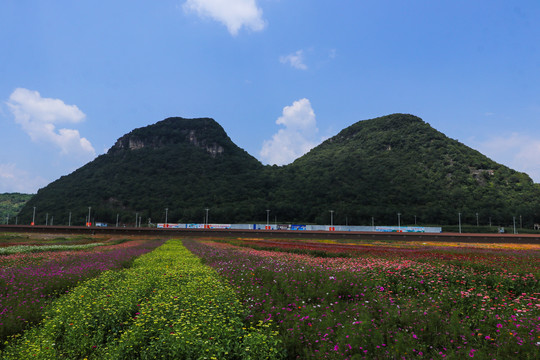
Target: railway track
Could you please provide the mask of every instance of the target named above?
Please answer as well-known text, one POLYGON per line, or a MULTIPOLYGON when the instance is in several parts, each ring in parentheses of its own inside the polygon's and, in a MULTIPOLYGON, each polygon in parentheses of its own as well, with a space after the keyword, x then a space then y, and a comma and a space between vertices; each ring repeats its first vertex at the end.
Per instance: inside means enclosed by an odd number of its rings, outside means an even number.
POLYGON ((130 236, 137 235, 165 238, 192 237, 232 237, 241 238, 302 239, 330 239, 334 240, 341 239, 369 239, 390 241, 447 242, 478 243, 503 243, 526 244, 540 244, 540 234, 490 234, 468 233, 400 233, 370 232, 343 232, 292 230, 248 230, 226 229, 170 229, 119 227, 92 227, 70 226, 38 226, 16 225, 0 225, 0 232, 25 233, 71 234, 120 235, 130 236))

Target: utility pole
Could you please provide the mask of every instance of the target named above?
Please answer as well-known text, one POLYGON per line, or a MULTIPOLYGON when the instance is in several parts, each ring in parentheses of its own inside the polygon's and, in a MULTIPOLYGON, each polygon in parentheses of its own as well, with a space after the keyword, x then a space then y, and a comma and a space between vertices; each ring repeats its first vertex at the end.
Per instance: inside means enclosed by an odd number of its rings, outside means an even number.
POLYGON ((31 225, 34 226, 35 222, 35 214, 36 208, 34 205, 33 210, 33 216, 31 225))
POLYGON ((459 219, 459 233, 461 233, 461 214, 460 212, 458 213, 459 219))

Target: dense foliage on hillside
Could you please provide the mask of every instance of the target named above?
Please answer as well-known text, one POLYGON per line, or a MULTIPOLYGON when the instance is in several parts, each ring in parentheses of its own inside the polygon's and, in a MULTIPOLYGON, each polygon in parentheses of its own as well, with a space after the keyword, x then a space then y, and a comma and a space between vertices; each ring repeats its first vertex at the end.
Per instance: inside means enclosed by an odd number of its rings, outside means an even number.
POLYGON ((210 119, 186 119, 170 118, 151 126, 133 131, 123 137, 105 154, 67 176, 62 177, 39 191, 35 198, 21 214, 27 220, 30 207, 37 206, 36 224, 44 224, 46 214, 56 214, 54 224, 67 223, 70 211, 72 215, 72 224, 83 225, 90 210, 92 221, 104 221, 114 224, 119 213, 119 224, 134 225, 136 213, 143 218, 142 223, 165 221, 165 208, 169 208, 168 215, 169 222, 184 221, 203 222, 206 207, 211 208, 213 220, 229 221, 248 220, 248 214, 255 199, 266 197, 267 186, 262 182, 263 165, 244 151, 232 143, 220 125, 210 119))
POLYGON ((329 222, 329 210, 334 210, 338 222, 352 221, 356 223, 369 224, 372 216, 380 223, 397 224, 397 213, 401 213, 401 220, 408 224, 414 224, 414 217, 422 223, 439 224, 454 224, 458 222, 458 213, 462 212, 462 221, 476 224, 476 212, 480 223, 488 224, 490 220, 494 224, 506 225, 512 222, 512 217, 521 215, 529 224, 540 217, 540 188, 538 184, 534 184, 528 175, 514 171, 491 160, 477 151, 445 136, 420 119, 411 115, 395 114, 371 120, 359 122, 345 129, 284 169, 289 183, 293 185, 289 194, 281 193, 277 196, 283 200, 294 196, 303 200, 297 203, 295 212, 312 214, 308 217, 322 223, 329 222))
POLYGON ((534 184, 528 176, 496 163, 475 150, 445 136, 417 117, 403 114, 392 115, 359 122, 345 129, 287 166, 265 166, 233 143, 220 125, 211 119, 193 119, 171 118, 126 134, 105 154, 74 172, 50 184, 29 201, 19 216, 27 222, 31 221, 32 206, 37 208, 36 223, 45 223, 46 214, 55 215, 55 224, 67 223, 71 211, 73 224, 83 225, 90 208, 92 220, 115 224, 117 213, 122 224, 134 225, 136 213, 146 222, 163 222, 168 207, 168 222, 203 222, 208 207, 210 222, 266 222, 266 209, 271 210, 271 221, 329 224, 332 209, 335 224, 369 225, 373 218, 376 224, 397 224, 397 212, 403 224, 450 224, 456 224, 460 212, 464 223, 476 223, 476 212, 480 223, 507 226, 515 216, 521 216, 524 227, 540 220, 540 185, 534 184))
POLYGON ((16 220, 16 216, 21 209, 28 200, 33 196, 32 194, 10 193, 0 194, 0 224, 15 224, 16 220))

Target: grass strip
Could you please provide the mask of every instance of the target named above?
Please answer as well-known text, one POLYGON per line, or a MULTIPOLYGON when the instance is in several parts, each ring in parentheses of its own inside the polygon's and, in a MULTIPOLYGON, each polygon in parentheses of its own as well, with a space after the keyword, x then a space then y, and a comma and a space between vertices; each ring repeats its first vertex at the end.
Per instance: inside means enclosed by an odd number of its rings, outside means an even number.
POLYGON ((0 255, 7 255, 19 253, 34 253, 39 252, 60 251, 64 251, 83 250, 88 249, 99 246, 104 246, 104 243, 89 243, 91 244, 69 245, 19 245, 11 246, 0 248, 0 255))

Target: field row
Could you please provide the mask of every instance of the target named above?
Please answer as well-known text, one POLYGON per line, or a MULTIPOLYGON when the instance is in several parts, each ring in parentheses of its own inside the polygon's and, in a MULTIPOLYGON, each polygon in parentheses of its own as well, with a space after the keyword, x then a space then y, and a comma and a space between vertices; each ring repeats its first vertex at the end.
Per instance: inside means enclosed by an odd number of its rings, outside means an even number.
POLYGON ((0 247, 0 256, 3 255, 13 254, 20 253, 41 252, 50 251, 59 251, 82 250, 91 249, 91 248, 104 245, 103 243, 89 243, 91 244, 73 245, 19 245, 4 247, 0 247))

